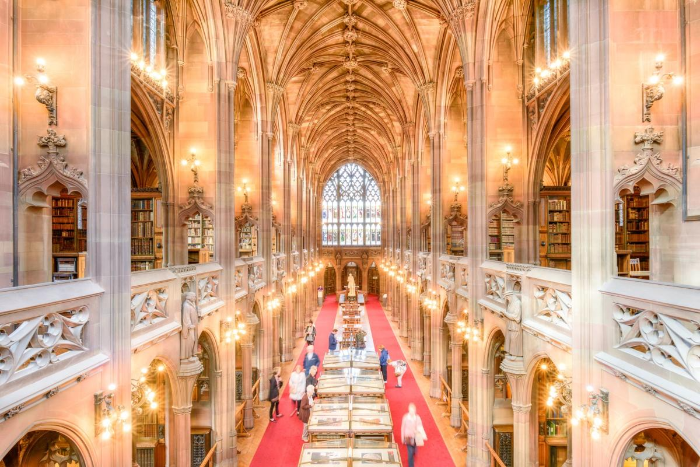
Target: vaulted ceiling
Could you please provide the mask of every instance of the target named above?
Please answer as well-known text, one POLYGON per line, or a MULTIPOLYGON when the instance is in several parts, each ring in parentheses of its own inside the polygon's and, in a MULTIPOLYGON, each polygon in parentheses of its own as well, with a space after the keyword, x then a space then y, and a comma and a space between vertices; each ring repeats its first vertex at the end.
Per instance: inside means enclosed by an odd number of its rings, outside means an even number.
MULTIPOLYGON (((267 3, 256 18, 251 43, 260 59, 268 94, 278 93, 289 131, 298 131, 300 155, 310 166, 315 166, 321 180, 326 180, 340 164, 350 160, 361 163, 379 179, 392 169, 392 163, 401 157, 405 136, 418 120, 422 122, 421 92, 434 86, 435 76, 444 65, 446 44, 452 40, 435 6, 429 2, 398 0, 334 0, 275 0, 267 3)), ((450 52, 448 60, 459 59, 458 52, 450 52)))

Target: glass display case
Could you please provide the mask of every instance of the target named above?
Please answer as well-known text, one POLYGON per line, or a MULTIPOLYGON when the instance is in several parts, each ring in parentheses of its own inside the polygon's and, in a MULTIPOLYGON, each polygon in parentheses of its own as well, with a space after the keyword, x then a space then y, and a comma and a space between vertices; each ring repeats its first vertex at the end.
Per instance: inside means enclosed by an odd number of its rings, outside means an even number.
POLYGON ((324 372, 319 379, 317 390, 319 397, 327 397, 347 395, 360 395, 383 396, 385 391, 382 375, 379 371, 354 368, 347 368, 340 370, 329 370, 324 372))
POLYGON ((379 359, 378 355, 375 351, 355 349, 346 349, 342 350, 331 351, 326 354, 323 361, 323 369, 330 370, 350 368, 354 368, 374 370, 379 370, 379 359))
POLYGON ((350 467, 373 466, 380 464, 387 467, 401 467, 401 459, 398 447, 395 443, 361 439, 340 439, 336 440, 307 443, 303 447, 299 462, 299 467, 313 464, 318 467, 333 466, 333 467, 346 466, 350 467))
POLYGON ((380 441, 391 441, 393 425, 388 403, 383 397, 342 396, 322 399, 318 399, 312 410, 308 428, 311 441, 315 441, 351 437, 367 439, 374 439, 380 441))

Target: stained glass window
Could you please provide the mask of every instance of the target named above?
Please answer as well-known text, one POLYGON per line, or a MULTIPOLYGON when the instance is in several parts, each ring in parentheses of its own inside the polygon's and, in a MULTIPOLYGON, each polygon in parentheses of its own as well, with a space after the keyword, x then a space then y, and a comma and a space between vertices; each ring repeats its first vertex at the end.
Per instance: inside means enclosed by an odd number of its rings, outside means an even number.
POLYGON ((373 245, 381 245, 381 204, 379 187, 371 175, 359 165, 350 163, 343 166, 334 173, 324 187, 321 206, 322 234, 322 245, 356 246, 373 245))

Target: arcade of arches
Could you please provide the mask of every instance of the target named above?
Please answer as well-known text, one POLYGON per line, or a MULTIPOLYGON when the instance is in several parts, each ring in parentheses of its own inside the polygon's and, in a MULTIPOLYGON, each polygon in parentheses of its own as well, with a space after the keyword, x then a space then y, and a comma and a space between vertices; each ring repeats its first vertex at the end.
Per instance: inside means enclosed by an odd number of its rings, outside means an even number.
MULTIPOLYGON (((700 3, 695 0, 17 0, 0 2, 0 309, 0 467, 166 467, 366 464, 413 465, 400 432, 409 401, 415 403, 428 437, 414 465, 700 467, 700 61, 700 3), (360 344, 355 330, 364 329, 366 352, 385 346, 392 360, 408 363, 401 388, 392 370, 372 409, 389 419, 384 430, 333 430, 318 422, 323 410, 311 411, 311 440, 346 438, 356 457, 330 456, 330 446, 302 443, 303 427, 289 401, 291 372, 304 359, 309 321, 314 324, 322 385, 336 375, 323 365, 334 327, 342 348, 360 344), (268 411, 277 369, 281 383, 280 418, 268 411)), ((357 378, 379 378, 379 371, 352 369, 357 378)))

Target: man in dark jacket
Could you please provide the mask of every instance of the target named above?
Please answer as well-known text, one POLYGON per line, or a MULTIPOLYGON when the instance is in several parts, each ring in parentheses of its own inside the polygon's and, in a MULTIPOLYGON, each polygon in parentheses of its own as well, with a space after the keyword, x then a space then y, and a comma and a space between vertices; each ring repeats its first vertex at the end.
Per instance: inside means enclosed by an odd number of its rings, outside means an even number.
POLYGON ((316 388, 318 384, 317 371, 317 366, 313 366, 309 369, 309 373, 306 379, 306 386, 313 386, 314 388, 314 397, 316 394, 316 388))
POLYGON ((337 346, 338 342, 336 337, 336 333, 339 331, 337 329, 333 329, 329 336, 329 351, 333 351, 337 349, 337 346))
POLYGON ((305 357, 304 356, 304 361, 303 365, 305 370, 305 373, 308 377, 309 373, 309 369, 313 366, 320 367, 320 360, 318 356, 314 351, 314 347, 315 346, 311 345, 307 347, 307 353, 305 357))
POLYGON ((269 399, 271 404, 269 413, 269 417, 271 422, 277 422, 273 415, 276 415, 277 418, 281 417, 284 415, 279 413, 280 388, 282 387, 282 382, 279 376, 280 368, 275 368, 272 375, 270 379, 269 395, 269 399))
POLYGON ((385 385, 387 381, 387 369, 390 359, 389 354, 386 348, 382 345, 379 346, 380 352, 380 366, 384 382, 385 385))

